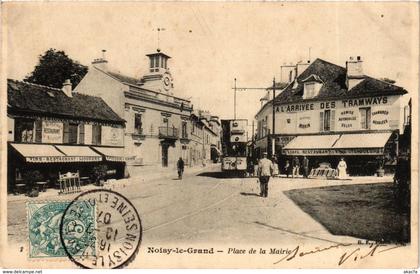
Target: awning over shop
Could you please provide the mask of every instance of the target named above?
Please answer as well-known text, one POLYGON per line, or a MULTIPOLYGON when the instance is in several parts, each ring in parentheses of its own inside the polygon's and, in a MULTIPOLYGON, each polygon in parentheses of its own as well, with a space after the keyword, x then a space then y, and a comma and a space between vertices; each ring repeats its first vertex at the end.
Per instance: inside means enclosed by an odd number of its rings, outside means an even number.
POLYGON ((389 139, 392 133, 388 132, 386 133, 375 133, 353 134, 342 134, 335 144, 333 148, 383 148, 389 139))
POLYGON ((287 155, 325 156, 330 155, 382 155, 384 152, 384 148, 392 133, 388 132, 386 133, 367 133, 332 135, 301 136, 297 137, 291 141, 283 148, 283 152, 287 155))
POLYGON ((94 151, 90 148, 86 146, 70 146, 56 145, 55 147, 57 148, 67 156, 69 157, 73 157, 75 162, 98 162, 102 160, 102 156, 94 151))
POLYGON ((124 148, 101 147, 96 147, 95 145, 94 149, 103 155, 104 155, 106 160, 108 161, 121 162, 125 162, 130 160, 134 160, 135 157, 133 156, 125 156, 124 149, 124 148))
POLYGON ((283 148, 283 152, 287 155, 327 155, 329 150, 331 149, 335 142, 339 137, 341 135, 315 135, 311 136, 298 136, 292 140, 283 148))
POLYGON ((72 161, 71 157, 68 157, 55 148, 53 145, 37 144, 11 144, 12 147, 25 158, 26 162, 33 163, 47 163, 66 162, 70 162, 72 161))

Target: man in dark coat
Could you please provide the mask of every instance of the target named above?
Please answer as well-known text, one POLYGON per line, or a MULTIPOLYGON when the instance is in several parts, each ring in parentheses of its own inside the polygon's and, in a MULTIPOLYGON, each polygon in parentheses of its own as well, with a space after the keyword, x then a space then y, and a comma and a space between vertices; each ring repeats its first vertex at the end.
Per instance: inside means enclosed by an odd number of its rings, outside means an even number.
POLYGON ((182 177, 184 170, 184 162, 182 158, 181 156, 177 162, 178 178, 181 179, 182 179, 182 177))

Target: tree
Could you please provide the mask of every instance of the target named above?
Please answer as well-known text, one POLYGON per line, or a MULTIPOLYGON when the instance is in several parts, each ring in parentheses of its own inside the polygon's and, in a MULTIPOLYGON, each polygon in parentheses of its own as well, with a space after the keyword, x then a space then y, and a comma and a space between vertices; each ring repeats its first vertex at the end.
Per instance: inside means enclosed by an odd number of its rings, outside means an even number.
POLYGON ((24 80, 28 82, 57 88, 61 88, 63 83, 66 79, 70 79, 72 83, 73 89, 79 83, 88 71, 88 67, 80 64, 79 62, 75 61, 68 57, 64 51, 59 51, 55 49, 51 48, 44 53, 45 54, 39 56, 39 62, 36 66, 33 72, 27 76, 24 80))

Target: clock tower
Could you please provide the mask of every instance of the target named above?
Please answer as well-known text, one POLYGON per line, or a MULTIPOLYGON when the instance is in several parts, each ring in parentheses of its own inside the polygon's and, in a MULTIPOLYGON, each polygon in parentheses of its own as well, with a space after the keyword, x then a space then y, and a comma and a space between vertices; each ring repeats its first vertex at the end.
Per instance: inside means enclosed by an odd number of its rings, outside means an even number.
POLYGON ((148 54, 147 55, 149 58, 149 72, 142 77, 141 81, 143 88, 163 93, 170 95, 173 95, 173 79, 167 65, 168 61, 171 57, 161 52, 158 48, 156 53, 148 54))

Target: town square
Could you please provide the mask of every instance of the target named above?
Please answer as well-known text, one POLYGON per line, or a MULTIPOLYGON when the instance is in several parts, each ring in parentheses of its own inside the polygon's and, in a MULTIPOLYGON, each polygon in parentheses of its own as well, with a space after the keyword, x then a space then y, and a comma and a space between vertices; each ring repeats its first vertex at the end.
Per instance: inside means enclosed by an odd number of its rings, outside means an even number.
POLYGON ((222 3, 109 2, 105 3, 10 3, 5 7, 7 59, 3 89, 3 183, 5 235, 10 257, 9 267, 52 268, 201 268, 273 268, 309 266, 327 267, 410 267, 415 259, 410 255, 405 262, 388 258, 412 254, 417 245, 417 177, 417 171, 418 47, 418 15, 415 3, 291 3, 222 3), (33 26, 33 32, 24 36, 27 26, 33 26))

